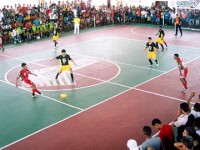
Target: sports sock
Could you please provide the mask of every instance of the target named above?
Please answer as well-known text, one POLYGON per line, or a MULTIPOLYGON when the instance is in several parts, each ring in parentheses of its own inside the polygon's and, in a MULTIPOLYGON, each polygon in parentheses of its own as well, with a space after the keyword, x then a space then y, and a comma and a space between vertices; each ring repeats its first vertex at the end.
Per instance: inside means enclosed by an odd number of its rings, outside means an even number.
POLYGON ((72 82, 74 82, 74 78, 73 73, 70 73, 71 78, 72 82))
POLYGON ((164 42, 165 46, 167 47, 168 46, 166 42, 164 42))
POLYGON ((187 87, 187 83, 184 83, 183 85, 185 89, 189 88, 187 87))
POLYGON ((153 63, 151 59, 149 59, 150 65, 154 64, 153 63))
POLYGON ((157 58, 155 61, 157 65, 158 63, 157 58))
POLYGON ((58 78, 59 74, 58 72, 55 78, 56 80, 58 78))

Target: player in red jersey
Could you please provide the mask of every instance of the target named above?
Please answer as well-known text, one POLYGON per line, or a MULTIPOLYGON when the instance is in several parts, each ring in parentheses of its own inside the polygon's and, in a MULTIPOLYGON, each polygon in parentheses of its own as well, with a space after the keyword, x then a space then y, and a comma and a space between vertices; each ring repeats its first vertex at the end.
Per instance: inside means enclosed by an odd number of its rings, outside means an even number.
POLYGON ((188 68, 184 65, 182 60, 179 56, 179 54, 174 54, 174 58, 176 61, 177 62, 180 73, 181 78, 180 79, 181 83, 182 83, 184 88, 183 89, 182 91, 184 92, 188 89, 187 82, 186 78, 188 73, 188 68))
POLYGON ((16 79, 16 87, 18 87, 18 81, 21 77, 22 82, 23 81, 32 88, 32 97, 35 97, 35 93, 37 93, 41 95, 41 93, 36 87, 35 83, 34 83, 28 78, 29 74, 31 74, 37 76, 37 75, 28 70, 26 63, 22 63, 21 65, 22 69, 19 74, 19 75, 16 79))

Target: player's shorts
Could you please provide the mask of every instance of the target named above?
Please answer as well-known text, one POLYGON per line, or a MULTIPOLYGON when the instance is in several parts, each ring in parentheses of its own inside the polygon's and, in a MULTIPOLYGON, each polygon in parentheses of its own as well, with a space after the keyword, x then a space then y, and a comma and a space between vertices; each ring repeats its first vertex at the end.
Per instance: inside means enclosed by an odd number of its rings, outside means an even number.
POLYGON ((71 67, 70 65, 63 65, 65 66, 61 66, 60 69, 61 72, 68 71, 72 68, 71 67))
POLYGON ((186 78, 188 73, 188 68, 184 68, 183 73, 183 78, 186 78))
POLYGON ((156 60, 156 52, 155 51, 151 52, 149 50, 147 57, 148 59, 152 59, 156 60))
POLYGON ((157 38, 156 42, 160 44, 163 44, 164 43, 164 39, 158 38, 157 38))
POLYGON ((32 86, 33 85, 35 84, 30 80, 28 79, 24 80, 23 79, 23 84, 28 87, 32 86))
POLYGON ((55 41, 59 40, 58 39, 58 36, 53 36, 52 40, 55 41))

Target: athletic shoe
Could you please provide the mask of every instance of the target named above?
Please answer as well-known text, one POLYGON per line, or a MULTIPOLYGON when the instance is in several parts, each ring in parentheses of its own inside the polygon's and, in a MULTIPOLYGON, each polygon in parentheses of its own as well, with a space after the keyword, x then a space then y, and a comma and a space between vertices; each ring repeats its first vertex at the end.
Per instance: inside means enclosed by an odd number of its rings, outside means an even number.
POLYGON ((182 92, 186 92, 188 89, 189 88, 184 88, 183 87, 182 92))
POLYGON ((71 81, 72 85, 76 85, 76 82, 75 81, 71 81))
POLYGON ((4 51, 4 48, 2 48, 2 51, 4 51))
POLYGON ((174 35, 177 36, 177 34, 174 35))
POLYGON ((160 50, 163 52, 164 52, 164 49, 160 50))
POLYGON ((157 68, 159 65, 159 63, 156 63, 157 68))
POLYGON ((35 98, 36 97, 35 93, 32 93, 32 97, 35 98))
POLYGON ((153 64, 149 64, 149 67, 153 66, 153 64))

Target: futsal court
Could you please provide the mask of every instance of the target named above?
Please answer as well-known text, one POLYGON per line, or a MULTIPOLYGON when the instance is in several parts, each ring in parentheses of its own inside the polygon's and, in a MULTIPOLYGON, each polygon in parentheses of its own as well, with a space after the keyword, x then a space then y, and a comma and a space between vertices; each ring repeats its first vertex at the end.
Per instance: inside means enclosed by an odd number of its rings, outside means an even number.
POLYGON ((151 122, 153 118, 158 118, 164 123, 168 124, 173 120, 180 103, 187 100, 191 91, 199 92, 200 60, 200 50, 199 33, 195 32, 183 31, 183 36, 174 37, 174 30, 163 28, 166 34, 165 39, 169 43, 168 50, 157 52, 159 66, 148 67, 147 52, 144 51, 148 36, 151 36, 155 42, 155 35, 158 30, 157 26, 148 27, 144 26, 121 25, 119 26, 109 26, 92 30, 83 31, 78 35, 67 34, 58 40, 58 48, 55 49, 51 39, 7 47, 4 52, 0 52, 0 96, 0 148, 6 150, 42 150, 46 149, 51 150, 57 149, 78 150, 127 150, 126 144, 128 139, 135 139, 140 145, 145 139, 142 132, 143 126, 147 125, 151 126, 151 122), (23 87, 15 88, 15 81, 19 71, 20 71, 22 62, 27 63, 29 69, 38 75, 37 77, 29 76, 35 82, 43 94, 36 98, 32 98, 30 89, 23 87), (72 67, 74 71, 76 85, 71 84, 69 73, 66 72, 60 75, 57 81, 54 79, 59 67, 59 61, 49 61, 54 57, 60 55, 61 49, 66 49, 67 53, 73 58, 77 65, 72 67), (189 91, 181 92, 182 86, 179 80, 179 73, 176 62, 173 58, 174 53, 178 53, 189 69, 188 80, 189 91), (59 98, 61 93, 67 93, 68 97, 64 99, 59 98))

